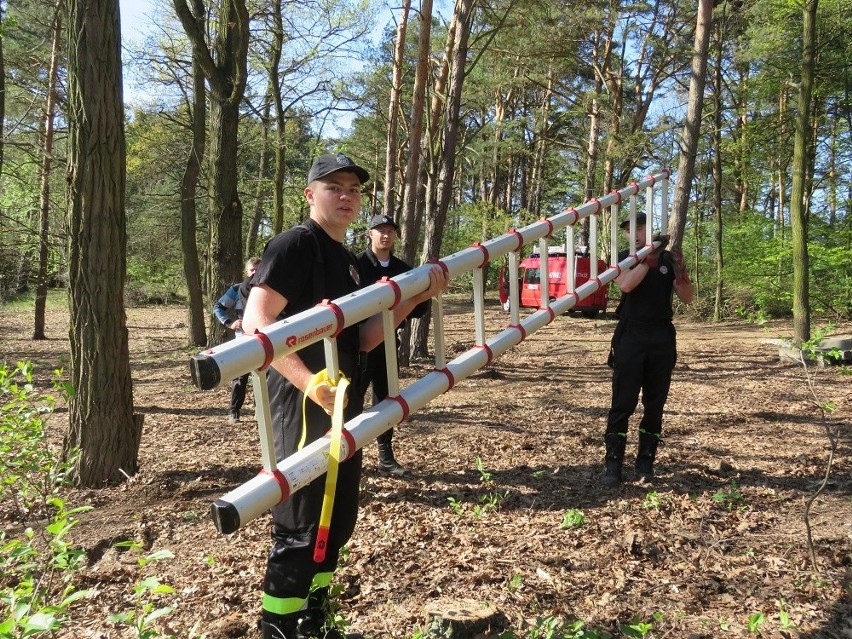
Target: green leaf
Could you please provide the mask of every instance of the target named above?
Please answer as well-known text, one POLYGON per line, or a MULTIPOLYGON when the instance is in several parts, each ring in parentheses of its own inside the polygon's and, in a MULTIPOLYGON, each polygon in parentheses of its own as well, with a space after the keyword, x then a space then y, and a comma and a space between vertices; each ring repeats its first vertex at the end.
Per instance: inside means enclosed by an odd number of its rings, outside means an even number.
POLYGON ((56 619, 55 615, 42 612, 38 612, 28 618, 23 625, 24 629, 29 630, 33 630, 38 632, 42 632, 57 629, 59 626, 58 620, 56 619))
POLYGON ((73 592, 61 601, 60 606, 66 607, 72 603, 79 600, 87 597, 91 594, 92 590, 80 590, 73 592))
POLYGON ((106 620, 112 623, 131 623, 133 616, 133 612, 123 612, 121 613, 115 613, 108 616, 106 620))
POLYGON ((172 613, 174 609, 171 607, 164 607, 156 610, 147 615, 144 619, 143 625, 147 626, 154 621, 159 618, 168 615, 172 613))

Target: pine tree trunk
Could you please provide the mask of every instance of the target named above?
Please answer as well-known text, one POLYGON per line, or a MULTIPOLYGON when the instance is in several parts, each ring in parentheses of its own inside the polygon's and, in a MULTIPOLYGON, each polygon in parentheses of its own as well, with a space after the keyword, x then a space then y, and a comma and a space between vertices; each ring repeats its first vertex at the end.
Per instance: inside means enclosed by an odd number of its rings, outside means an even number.
MULTIPOLYGON (((186 280, 188 293, 188 344, 194 346, 202 346, 207 343, 206 326, 206 316, 197 243, 197 187, 206 145, 206 93, 204 75, 198 63, 193 61, 192 70, 193 76, 191 130, 192 128, 192 144, 180 185, 181 193, 181 241, 184 275, 186 280)), ((194 13, 200 21, 204 19, 203 7, 196 6, 194 13)))
MULTIPOLYGON (((454 49, 442 143, 443 152, 437 189, 437 208, 427 221, 423 255, 425 260, 436 259, 440 256, 441 244, 452 192, 455 175, 456 144, 458 136, 459 114, 461 102, 461 95, 465 77, 471 15, 473 10, 474 0, 457 0, 455 11, 458 21, 454 49)), ((428 353, 429 322, 431 313, 427 312, 422 318, 416 321, 413 353, 417 357, 426 357, 428 353)))
MULTIPOLYGON (((209 48, 205 30, 198 22, 184 0, 172 0, 175 11, 192 45, 194 62, 198 63, 203 71, 210 88, 210 142, 209 146, 211 193, 208 212, 210 229, 208 294, 211 298, 222 293, 229 286, 242 279, 243 262, 242 253, 242 204, 239 196, 236 163, 238 144, 239 106, 245 91, 247 72, 247 56, 249 36, 249 16, 244 0, 220 0, 216 17, 217 31, 209 48)), ((226 339, 226 329, 210 314, 209 344, 217 345, 226 339)))
POLYGON ((274 2, 273 7, 273 40, 269 70, 269 75, 272 86, 272 96, 275 109, 276 126, 275 165, 273 181, 273 236, 283 231, 284 206, 284 193, 286 149, 285 139, 286 119, 281 93, 279 69, 283 46, 284 35, 282 10, 280 2, 274 2))
POLYGON ((136 474, 143 416, 134 415, 128 341, 124 303, 124 282, 126 274, 125 166, 126 148, 125 144, 118 0, 93 3, 82 0, 68 0, 69 31, 68 88, 69 136, 68 193, 70 346, 73 393, 69 403, 69 427, 64 446, 65 459, 75 459, 72 476, 80 486, 99 486, 136 474), (73 458, 73 450, 79 449, 79 457, 73 458))
POLYGON ((62 14, 61 0, 57 0, 53 26, 52 46, 45 112, 43 148, 40 182, 38 271, 36 285, 33 340, 46 340, 45 325, 46 301, 48 289, 49 227, 50 201, 50 174, 52 166, 52 151, 53 147, 57 81, 60 49, 62 14))
POLYGON ((270 81, 264 101, 264 105, 260 122, 262 129, 261 151, 259 155, 253 211, 246 241, 245 252, 246 261, 249 257, 255 256, 258 234, 264 211, 264 204, 269 189, 266 185, 267 178, 269 151, 269 143, 271 124, 270 116, 272 99, 271 94, 273 88, 270 81))
MULTIPOLYGON (((394 51, 394 61, 392 83, 390 93, 388 112, 388 140, 386 148, 385 168, 383 214, 395 218, 396 198, 396 177, 399 169, 397 165, 398 143, 399 111, 401 99, 402 76, 405 63, 405 44, 408 20, 411 6, 411 0, 404 0, 400 15, 394 51)), ((402 231, 401 244, 405 243, 406 233, 410 233, 408 220, 403 216, 400 220, 402 231)))
POLYGON ((420 176, 421 158, 421 141, 425 111, 426 86, 428 81, 428 74, 432 13, 432 0, 422 0, 420 15, 420 30, 418 46, 418 56, 415 74, 415 84, 412 98, 411 119, 409 135, 409 155, 405 172, 405 182, 401 218, 403 228, 409 233, 418 225, 414 224, 416 201, 422 196, 420 176))
POLYGON ((668 230, 671 235, 671 247, 681 247, 688 212, 698 146, 704 90, 706 79, 707 55, 712 24, 713 0, 699 0, 697 22, 693 48, 692 65, 687 112, 682 138, 678 175, 673 206, 668 230))
POLYGON ((815 73, 816 19, 818 0, 806 0, 803 7, 803 29, 801 78, 795 126, 793 161, 793 173, 790 203, 791 237, 793 260, 793 321, 794 339, 797 344, 810 340, 809 269, 808 238, 808 206, 809 196, 807 185, 810 164, 813 160, 808 148, 811 137, 811 105, 815 73))
POLYGON ((722 98, 723 84, 722 72, 723 52, 723 32, 720 19, 717 31, 714 76, 714 126, 712 138, 713 142, 713 206, 715 214, 715 227, 716 283, 714 313, 714 320, 718 322, 722 319, 724 285, 723 274, 723 227, 722 206, 723 202, 722 193, 722 116, 723 102, 722 98))
MULTIPOLYGON (((3 38, 0 36, 0 177, 2 177, 4 152, 4 145, 5 99, 6 88, 5 77, 5 66, 3 44, 3 38)), ((0 3, 0 22, 2 22, 3 14, 3 7, 0 3)), ((2 179, 0 179, 0 185, 2 185, 2 179)))

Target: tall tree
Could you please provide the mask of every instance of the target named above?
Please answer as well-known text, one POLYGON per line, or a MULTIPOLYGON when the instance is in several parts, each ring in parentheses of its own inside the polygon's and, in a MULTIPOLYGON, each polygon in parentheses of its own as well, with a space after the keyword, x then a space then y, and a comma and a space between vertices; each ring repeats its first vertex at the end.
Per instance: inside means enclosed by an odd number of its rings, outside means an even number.
MULTIPOLYGON (((203 70, 211 95, 209 147, 211 187, 211 197, 209 207, 210 229, 209 294, 215 295, 242 278, 242 228, 243 208, 238 189, 238 176, 236 162, 238 143, 239 107, 245 92, 247 77, 247 57, 249 42, 249 18, 245 0, 219 0, 216 31, 211 47, 207 44, 205 31, 199 24, 186 0, 173 0, 174 9, 192 45, 193 57, 203 70)), ((214 345, 225 338, 224 326, 211 320, 210 341, 214 345)))
POLYGON ((286 115, 282 97, 281 79, 279 69, 281 61, 284 42, 284 29, 281 2, 272 2, 272 41, 269 54, 269 63, 267 69, 271 90, 276 124, 275 131, 276 138, 275 151, 275 164, 273 182, 273 234, 279 233, 283 230, 284 212, 284 193, 286 149, 285 139, 286 115))
MULTIPOLYGON (((442 137, 443 154, 441 158, 437 191, 437 207, 428 217, 425 233, 423 255, 425 261, 440 257, 441 245, 449 207, 452 197, 455 177, 456 145, 458 138, 459 118, 468 52, 468 44, 474 7, 476 0, 457 0, 454 11, 457 21, 447 100, 445 110, 444 127, 442 137)), ((418 320, 415 332, 414 355, 424 357, 429 353, 427 345, 430 313, 428 312, 418 320)))
POLYGON ((706 81, 707 55, 712 27, 713 0, 699 0, 692 58, 692 70, 690 78, 687 112, 681 141, 679 167, 671 218, 668 229, 671 236, 671 245, 680 249, 685 230, 698 146, 704 90, 706 81))
POLYGON ((405 172, 405 183, 403 191, 403 203, 401 215, 402 226, 406 229, 413 229, 416 225, 408 221, 415 216, 415 202, 421 198, 421 146, 420 142, 423 131, 427 79, 428 75, 432 16, 432 0, 422 0, 419 15, 420 24, 417 61, 415 69, 415 81, 410 113, 409 154, 405 172))
POLYGON ((714 311, 713 319, 719 322, 722 318, 722 309, 724 288, 723 269, 723 233, 722 152, 721 147, 722 143, 723 101, 722 95, 723 85, 722 65, 723 61, 723 36, 725 32, 724 27, 727 2, 722 7, 722 15, 716 22, 716 35, 713 77, 713 102, 714 106, 712 140, 713 207, 715 222, 715 230, 714 239, 716 258, 716 285, 714 311))
POLYGON ((799 87, 794 139, 792 188, 790 202, 791 237, 793 260, 793 327, 795 343, 801 343, 810 340, 809 266, 808 239, 808 223, 810 194, 807 189, 808 177, 812 170, 813 159, 810 150, 812 127, 810 118, 816 65, 817 32, 816 23, 818 0, 804 0, 803 9, 801 77, 799 87))
MULTIPOLYGON (((180 184, 181 206, 181 238, 183 269, 187 284, 188 302, 188 337, 190 345, 201 346, 206 344, 205 310, 197 243, 197 192, 200 173, 206 145, 206 96, 205 77, 199 61, 193 58, 192 67, 192 96, 190 108, 190 125, 192 133, 192 140, 180 184)), ((203 4, 200 0, 193 0, 193 16, 203 31, 206 14, 203 4)))
MULTIPOLYGON (((3 35, 4 25, 3 6, 0 2, 0 178, 2 178, 3 166, 4 142, 5 104, 5 96, 6 92, 5 79, 4 46, 4 40, 3 35)), ((2 179, 0 179, 0 187, 2 187, 2 179)))
POLYGON ((57 0, 54 18, 51 53, 44 118, 43 149, 40 180, 38 274, 36 286, 33 339, 40 340, 45 338, 45 318, 48 278, 49 232, 50 208, 50 177, 52 162, 56 98, 56 88, 59 66, 62 6, 62 0, 57 0))
MULTIPOLYGON (((389 102, 388 117, 388 138, 386 146, 386 163, 383 189, 384 195, 383 214, 395 218, 398 141, 398 132, 402 86, 402 79, 405 63, 405 46, 408 22, 411 5, 411 0, 404 0, 401 9, 394 50, 392 77, 389 102)), ((409 228, 404 218, 402 226, 404 232, 409 228)), ((405 234, 403 232, 402 242, 404 246, 405 234)))
POLYGON ((126 231, 124 203, 126 167, 119 12, 118 0, 105 0, 96 3, 85 0, 67 0, 68 38, 69 159, 67 172, 68 188, 69 279, 71 379, 74 391, 69 403, 69 427, 63 447, 67 459, 78 449, 72 474, 79 486, 98 486, 136 474, 143 416, 134 414, 124 298, 126 231))

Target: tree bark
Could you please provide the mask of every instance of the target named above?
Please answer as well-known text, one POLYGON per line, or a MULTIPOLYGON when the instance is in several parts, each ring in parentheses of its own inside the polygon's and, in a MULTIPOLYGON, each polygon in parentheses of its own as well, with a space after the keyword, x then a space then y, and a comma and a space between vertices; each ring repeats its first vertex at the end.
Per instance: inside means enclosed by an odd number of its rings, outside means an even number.
MULTIPOLYGON (((462 90, 465 78, 470 24, 475 0, 456 0, 455 11, 458 17, 451 69, 442 144, 443 151, 437 188, 437 205, 433 215, 429 215, 427 221, 423 254, 425 261, 439 258, 447 214, 452 196, 455 174, 456 144, 458 136, 459 116, 462 90)), ((416 321, 414 351, 415 356, 426 357, 428 353, 429 322, 431 313, 427 312, 423 317, 416 321)))
POLYGON ((64 444, 64 458, 75 460, 71 475, 78 485, 95 486, 117 482, 136 473, 143 416, 133 414, 132 386, 124 300, 124 283, 126 275, 126 223, 124 205, 126 171, 120 35, 118 0, 105 0, 95 3, 84 0, 66 0, 69 18, 68 67, 69 157, 68 170, 69 285, 71 377, 74 392, 69 402, 69 427, 64 444))
POLYGON ((723 299, 724 289, 723 264, 722 169, 722 116, 723 102, 722 98, 723 84, 722 72, 724 35, 723 24, 724 16, 717 22, 714 76, 714 126, 712 138, 713 144, 713 206, 715 214, 715 234, 714 238, 716 258, 716 283, 714 313, 714 320, 718 322, 722 319, 723 299))
MULTIPOLYGON (((203 346, 207 342, 204 300, 200 265, 198 257, 197 236, 197 187, 206 145, 206 91, 204 75, 198 62, 192 61, 192 92, 191 119, 192 145, 180 183, 181 201, 181 239, 183 266, 188 292, 188 344, 194 346, 203 346)), ((201 0, 194 0, 193 13, 196 20, 202 21, 202 29, 206 14, 201 0)))
MULTIPOLYGON (((247 56, 249 37, 249 16, 244 0, 219 0, 217 21, 218 27, 211 50, 207 45, 204 31, 196 21, 185 0, 172 0, 175 11, 193 47, 193 59, 199 63, 209 84, 211 98, 209 155, 211 166, 211 198, 209 204, 210 232, 210 269, 208 294, 211 299, 242 278, 243 263, 242 250, 242 204, 238 191, 238 178, 235 159, 238 151, 239 106, 245 92, 247 72, 247 56)), ((218 322, 213 320, 211 314, 210 343, 215 346, 226 338, 225 328, 218 322)))
POLYGON ((406 166, 404 191, 401 215, 402 226, 407 229, 415 229, 414 222, 416 203, 422 194, 420 175, 421 159, 421 141, 425 112, 425 101, 431 39, 432 0, 422 0, 420 12, 420 30, 418 44, 418 57, 415 72, 415 81, 412 99, 411 121, 409 135, 409 155, 406 166))
MULTIPOLYGON (((0 36, 0 177, 2 177, 3 170, 4 148, 5 99, 6 89, 5 74, 6 76, 3 43, 3 38, 0 36)), ((0 24, 2 24, 3 16, 3 7, 0 3, 0 24)), ((2 179, 0 179, 0 185, 2 185, 2 179)))
POLYGON ((808 149, 811 138, 811 108, 816 62, 816 17, 818 0, 806 0, 803 7, 802 61, 794 139, 792 185, 790 203, 791 238, 793 261, 793 322, 794 340, 797 345, 810 340, 809 271, 808 230, 809 193, 807 187, 810 165, 813 161, 808 149))
MULTIPOLYGON (((269 143, 271 124, 270 120, 273 88, 270 80, 264 100, 263 109, 260 121, 262 128, 261 148, 259 157, 254 202, 254 207, 249 227, 245 250, 246 259, 255 255, 258 234, 264 211, 264 204, 269 188, 266 186, 269 154, 269 143)), ((277 74, 277 64, 274 70, 277 74)))
POLYGON ((687 113, 682 136, 678 175, 673 206, 668 228, 671 238, 670 245, 675 248, 681 248, 688 213, 689 201, 693 179, 698 146, 704 90, 706 79, 707 55, 712 24, 713 0, 699 0, 697 22, 694 40, 690 83, 687 113))
POLYGON ((281 92, 281 82, 279 71, 284 39, 283 18, 281 2, 274 2, 272 15, 273 21, 273 41, 269 71, 269 75, 272 86, 272 96, 276 121, 275 167, 273 181, 273 236, 283 231, 284 206, 284 193, 286 149, 285 140, 286 119, 281 92))
MULTIPOLYGON (((411 0, 404 0, 400 15, 394 51, 393 71, 388 110, 388 140, 386 148, 386 155, 385 172, 383 189, 384 193, 383 214, 395 218, 396 196, 396 177, 398 170, 396 163, 398 148, 399 111, 401 102, 402 78, 405 59, 405 45, 408 21, 411 5, 411 0)), ((403 244, 405 240, 405 232, 408 228, 404 217, 400 220, 404 235, 400 239, 403 244)))
POLYGON ((57 0, 54 18, 50 65, 48 79, 44 124, 43 155, 41 164, 39 218, 39 246, 38 269, 36 284, 33 340, 46 340, 45 325, 46 300, 48 289, 49 225, 50 203, 50 175, 52 164, 56 98, 56 88, 59 62, 62 17, 61 0, 57 0))

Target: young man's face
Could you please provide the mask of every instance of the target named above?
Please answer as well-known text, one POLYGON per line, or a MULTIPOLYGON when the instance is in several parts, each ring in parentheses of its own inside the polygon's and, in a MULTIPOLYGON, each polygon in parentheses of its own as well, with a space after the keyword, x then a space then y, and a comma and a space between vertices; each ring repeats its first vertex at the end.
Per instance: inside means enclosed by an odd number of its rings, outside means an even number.
POLYGON ((359 178, 354 173, 346 171, 337 171, 312 182, 305 190, 305 196, 312 209, 312 216, 322 225, 338 230, 344 230, 357 218, 361 203, 361 184, 359 178))
MULTIPOLYGON (((646 227, 645 223, 640 225, 637 225, 634 236, 635 240, 635 246, 638 248, 644 247, 646 243, 646 227)), ((630 229, 629 225, 624 228, 625 235, 629 244, 631 236, 630 229)))
POLYGON ((369 235, 371 243, 371 247, 374 252, 392 249, 396 236, 396 230, 394 226, 389 224, 382 224, 375 227, 369 231, 369 235))
POLYGON ((254 275, 257 269, 257 265, 253 263, 249 262, 247 262, 245 266, 245 270, 247 278, 248 277, 250 277, 254 275))

